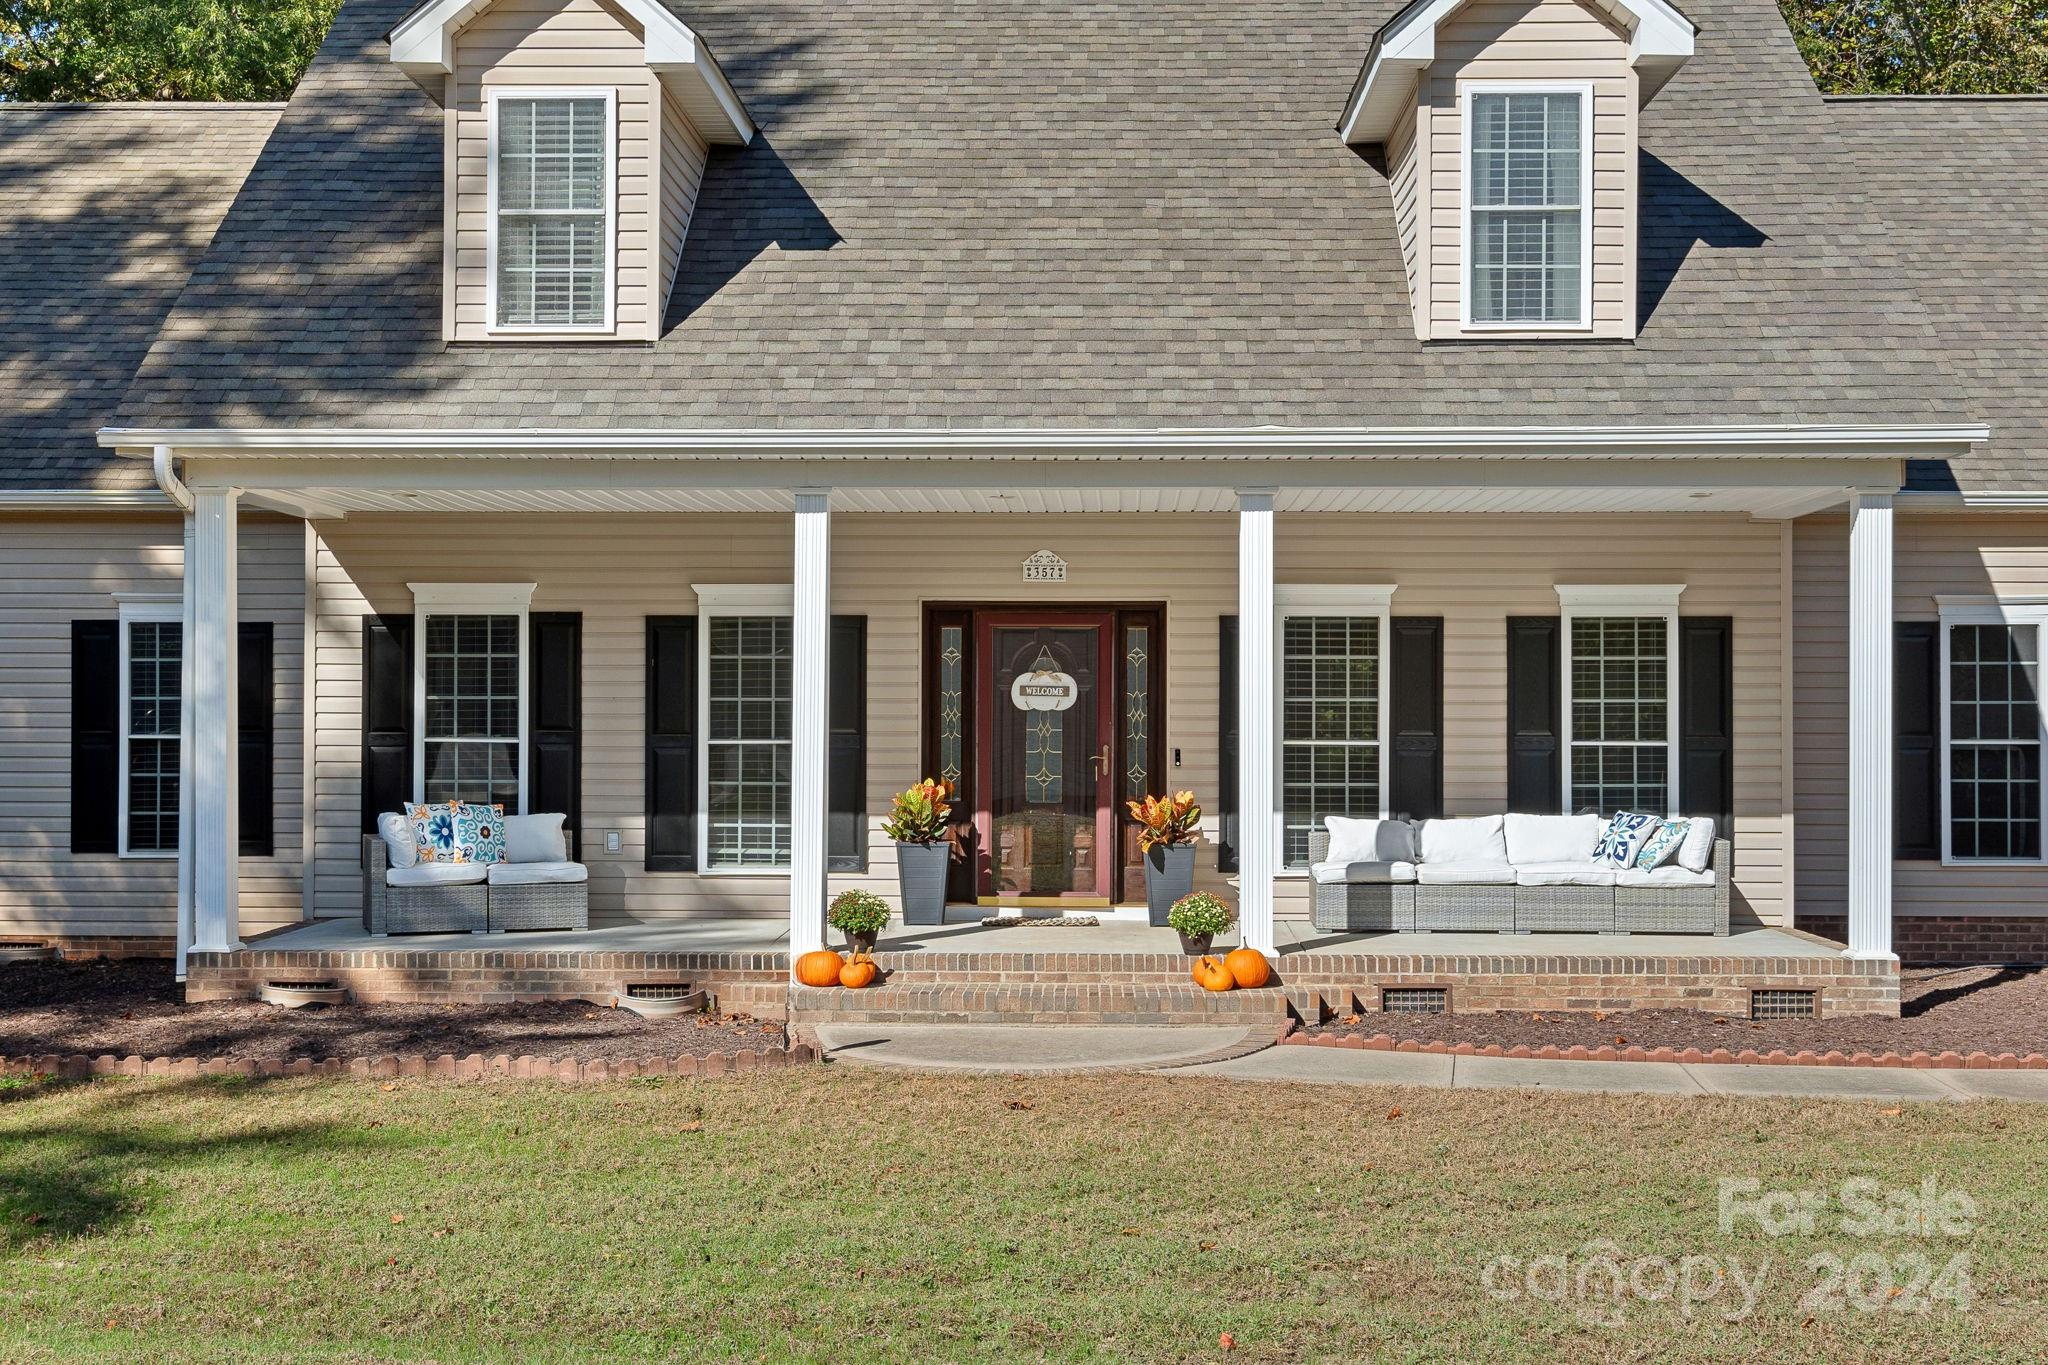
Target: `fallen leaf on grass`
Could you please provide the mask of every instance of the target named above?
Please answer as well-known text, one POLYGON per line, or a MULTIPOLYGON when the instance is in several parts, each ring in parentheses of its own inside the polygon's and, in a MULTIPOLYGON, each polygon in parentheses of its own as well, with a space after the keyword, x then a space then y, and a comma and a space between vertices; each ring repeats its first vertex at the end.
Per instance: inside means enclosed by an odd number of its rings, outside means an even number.
POLYGON ((370 1128, 375 1128, 383 1126, 383 1121, 379 1120, 370 1120, 365 1127, 370 1128))
POLYGON ((438 1240, 446 1237, 452 1235, 453 1227, 446 1227, 432 1232, 430 1236, 433 1240, 438 1240))
POLYGON ((1119 1230, 1119 1236, 1134 1237, 1143 1235, 1141 1229, 1134 1227, 1126 1227, 1119 1230))
POLYGON ((1214 1251, 1216 1247, 1216 1243, 1212 1241, 1203 1241, 1198 1243, 1198 1250, 1204 1252, 1214 1251))
POLYGON ((403 1224, 406 1220, 406 1215, 399 1213, 394 1213, 390 1215, 390 1224, 397 1225, 403 1224))
POLYGON ((380 1086, 380 1091, 385 1092, 394 1092, 397 1088, 396 1084, 388 1082, 380 1086))
POLYGON ((1387 1121, 1392 1121, 1401 1118, 1403 1113, 1402 1109, 1397 1106, 1390 1109, 1386 1116, 1387 1121))
POLYGON ((1220 1334, 1218 1341, 1220 1349, 1227 1352, 1235 1349, 1236 1343, 1233 1334, 1225 1332, 1220 1334))
POLYGON ((1902 1112, 1902 1107, 1891 1107, 1880 1110, 1880 1113, 1887 1116, 1899 1116, 1902 1112))
POLYGON ((694 1133, 702 1131, 703 1127, 701 1120, 692 1120, 678 1126, 677 1131, 681 1133, 694 1133))
POLYGON ((1034 1109, 1034 1102, 1028 1099, 1008 1099, 1003 1102, 1005 1107, 1012 1110, 1027 1111, 1034 1109))

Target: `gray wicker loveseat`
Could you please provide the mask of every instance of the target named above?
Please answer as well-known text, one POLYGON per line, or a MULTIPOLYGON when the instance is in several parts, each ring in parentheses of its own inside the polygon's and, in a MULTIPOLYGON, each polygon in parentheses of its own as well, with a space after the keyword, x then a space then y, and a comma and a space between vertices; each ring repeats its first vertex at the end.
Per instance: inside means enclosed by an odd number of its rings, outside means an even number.
POLYGON ((1323 931, 1691 933, 1725 935, 1729 932, 1731 844, 1716 836, 1713 820, 1694 820, 1675 860, 1654 870, 1602 868, 1589 859, 1601 825, 1600 817, 1507 815, 1471 820, 1404 822, 1332 821, 1310 838, 1314 925, 1323 931), (1330 862, 1332 829, 1337 831, 1348 861, 1330 862))
MULTIPOLYGON (((507 860, 491 864, 434 862, 393 867, 393 851, 399 846, 396 832, 364 835, 364 925, 369 934, 485 932, 534 929, 577 930, 588 928, 587 869, 567 856, 574 838, 559 815, 508 818, 507 860)), ((384 816, 379 827, 392 820, 404 824, 403 816, 384 816)))

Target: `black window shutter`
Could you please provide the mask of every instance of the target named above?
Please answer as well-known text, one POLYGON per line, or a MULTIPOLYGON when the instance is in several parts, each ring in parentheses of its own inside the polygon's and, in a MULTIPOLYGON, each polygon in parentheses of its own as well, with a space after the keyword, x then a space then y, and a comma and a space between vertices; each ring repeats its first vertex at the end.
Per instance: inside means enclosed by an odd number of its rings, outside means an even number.
POLYGON ((71 643, 70 848, 73 853, 116 853, 119 846, 120 657, 118 620, 78 620, 71 622, 71 643))
POLYGON ((834 871, 861 871, 866 865, 865 787, 866 783, 866 648, 867 618, 862 615, 835 615, 831 618, 829 656, 827 869, 834 871))
POLYGON ((238 674, 238 804, 239 850, 243 856, 273 856, 275 816, 274 747, 274 625, 267 621, 251 621, 238 624, 237 656, 238 674))
POLYGON ((363 833, 374 832, 378 814, 401 811, 413 798, 413 616, 370 614, 363 618, 362 694, 363 698, 363 741, 361 795, 363 833))
POLYGON ((1679 813, 1713 816, 1717 823, 1717 837, 1732 837, 1733 751, 1733 719, 1732 617, 1682 617, 1679 622, 1679 813))
POLYGON ((1510 617, 1507 621, 1508 810, 1521 813, 1558 814, 1563 808, 1561 736, 1561 617, 1510 617))
POLYGON ((697 865, 697 846, 695 824, 697 788, 697 618, 693 616, 649 616, 646 622, 647 648, 645 792, 646 820, 645 868, 649 871, 693 871, 697 865))
POLYGON ((1214 804, 1218 817, 1217 864, 1219 871, 1234 872, 1238 870, 1239 706, 1238 654, 1239 618, 1233 614, 1219 617, 1218 687, 1219 691, 1218 790, 1214 804))
POLYGON ((1394 617, 1391 621, 1388 713, 1390 742, 1388 810, 1397 817, 1431 819, 1442 816, 1443 748, 1443 617, 1394 617))
POLYGON ((1901 621, 1894 625, 1894 857, 1904 860, 1938 861, 1941 855, 1940 644, 1938 621, 1901 621))
POLYGON ((571 860, 579 858, 582 833, 581 788, 581 666, 582 614, 573 612, 532 612, 528 617, 529 668, 527 813, 564 813, 565 827, 574 834, 569 849, 571 860))

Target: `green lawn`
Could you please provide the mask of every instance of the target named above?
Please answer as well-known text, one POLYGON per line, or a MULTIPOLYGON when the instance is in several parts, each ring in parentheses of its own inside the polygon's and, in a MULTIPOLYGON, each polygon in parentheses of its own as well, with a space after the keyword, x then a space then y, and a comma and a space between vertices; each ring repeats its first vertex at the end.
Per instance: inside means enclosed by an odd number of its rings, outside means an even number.
POLYGON ((1829 1104, 1242 1085, 1182 1076, 1000 1080, 810 1068, 727 1080, 576 1087, 548 1084, 109 1082, 0 1089, 0 1360, 377 1359, 1206 1359, 1232 1334, 1235 1360, 2024 1359, 2048 1354, 2048 1107, 1829 1104), (1718 1231, 1716 1178, 1756 1176, 1766 1189, 1832 1188, 1854 1174, 1911 1187, 1928 1175, 1977 1199, 1975 1231, 1961 1238, 1801 1236, 1718 1231), (1481 1272, 1496 1256, 1572 1255, 1603 1237, 1624 1257, 1736 1257, 1745 1276, 1772 1258, 1755 1311, 1734 1324, 1735 1289, 1685 1315, 1673 1299, 1557 1303, 1489 1296, 1481 1272), (1817 1252, 1895 1261, 1918 1250, 1938 1266, 1967 1252, 1977 1297, 1967 1313, 1944 1301, 1920 1315, 1862 1281, 1875 1311, 1802 1307, 1817 1252))

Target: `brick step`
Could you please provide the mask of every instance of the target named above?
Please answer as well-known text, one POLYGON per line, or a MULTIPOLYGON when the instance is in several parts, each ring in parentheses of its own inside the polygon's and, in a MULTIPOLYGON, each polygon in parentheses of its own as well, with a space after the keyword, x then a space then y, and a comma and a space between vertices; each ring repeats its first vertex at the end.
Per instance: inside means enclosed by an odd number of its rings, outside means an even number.
POLYGON ((792 987, 789 998, 790 1022, 814 1025, 828 1023, 914 1023, 1096 1025, 1278 1024, 1288 1016, 1286 993, 1273 988, 1212 993, 1190 984, 1113 983, 1088 985, 1057 983, 985 985, 890 983, 857 991, 829 988, 792 987))

